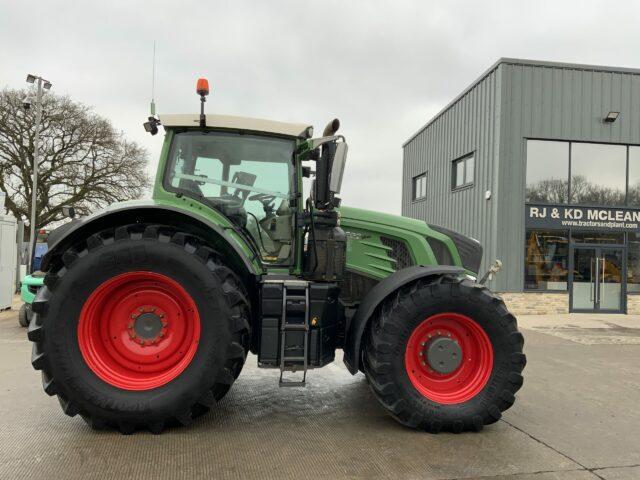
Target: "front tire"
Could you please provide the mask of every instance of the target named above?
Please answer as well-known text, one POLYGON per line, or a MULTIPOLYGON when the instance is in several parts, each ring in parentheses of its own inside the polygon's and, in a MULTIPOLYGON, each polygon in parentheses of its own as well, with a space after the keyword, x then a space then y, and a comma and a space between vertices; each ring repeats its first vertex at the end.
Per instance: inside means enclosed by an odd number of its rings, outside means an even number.
POLYGON ((364 352, 364 369, 372 391, 384 407, 402 424, 433 433, 441 431, 460 432, 470 430, 477 431, 501 418, 501 414, 512 405, 523 381, 521 373, 527 361, 522 351, 524 340, 517 328, 515 317, 508 312, 502 300, 484 287, 465 279, 445 276, 434 282, 420 281, 403 288, 383 302, 370 326, 364 352))
POLYGON ((197 238, 169 227, 141 225, 130 225, 100 232, 63 254, 59 262, 51 268, 33 304, 34 317, 29 328, 29 339, 33 341, 32 365, 42 373, 44 392, 57 396, 65 413, 71 416, 79 414, 94 428, 114 427, 126 434, 143 427, 157 434, 170 424, 189 424, 194 417, 204 413, 226 394, 241 370, 249 344, 249 303, 239 279, 224 263, 219 255, 197 238))
POLYGON ((18 318, 18 322, 21 327, 27 327, 29 324, 31 316, 31 306, 26 303, 24 303, 21 307, 19 311, 18 318))

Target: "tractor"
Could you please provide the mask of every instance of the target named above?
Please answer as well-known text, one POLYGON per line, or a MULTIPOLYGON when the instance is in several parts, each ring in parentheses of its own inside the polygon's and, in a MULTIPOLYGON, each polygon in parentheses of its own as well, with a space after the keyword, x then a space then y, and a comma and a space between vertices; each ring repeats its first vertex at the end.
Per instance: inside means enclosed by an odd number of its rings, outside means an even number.
POLYGON ((399 423, 431 433, 477 431, 494 422, 514 403, 526 361, 516 320, 500 298, 478 280, 483 247, 475 240, 424 221, 343 206, 339 197, 347 153, 345 138, 337 133, 340 121, 332 120, 318 138, 310 125, 204 113, 209 82, 200 78, 196 90, 200 98, 200 113, 151 116, 143 127, 154 135, 162 125, 165 132, 152 199, 119 203, 85 217, 72 219, 49 234, 49 249, 43 259, 44 284, 33 301, 28 337, 33 342, 31 363, 41 373, 44 392, 57 397, 66 415, 79 415, 94 429, 116 429, 126 434, 142 429, 160 434, 167 426, 186 425, 215 406, 237 380, 249 352, 254 353, 259 368, 279 369, 280 387, 304 387, 308 371, 332 363, 339 348, 350 374, 363 373, 374 396, 399 423), (309 178, 309 198, 303 196, 303 178, 309 178))

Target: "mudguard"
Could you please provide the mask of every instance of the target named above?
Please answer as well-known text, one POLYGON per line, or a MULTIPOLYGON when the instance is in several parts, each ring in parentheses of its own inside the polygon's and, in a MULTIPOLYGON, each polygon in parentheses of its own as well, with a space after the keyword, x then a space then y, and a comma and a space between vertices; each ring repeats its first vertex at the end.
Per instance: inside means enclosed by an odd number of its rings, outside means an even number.
POLYGON ((93 231, 97 228, 103 228, 113 221, 129 223, 135 223, 141 220, 143 221, 153 217, 157 222, 162 223, 162 215, 172 215, 175 219, 175 215, 180 215, 213 231, 223 239, 233 250, 249 272, 255 271, 250 258, 246 255, 234 240, 228 235, 223 227, 209 220, 205 217, 186 210, 155 202, 137 202, 131 205, 125 204, 99 211, 91 215, 77 219, 74 219, 51 232, 48 238, 49 251, 42 258, 42 270, 46 270, 51 259, 58 254, 58 249, 68 247, 74 237, 84 231, 93 231))
POLYGON ((436 265, 438 266, 414 266, 397 271, 379 282, 364 298, 348 327, 344 350, 344 361, 349 371, 354 375, 360 370, 360 354, 362 338, 368 322, 376 309, 381 302, 400 287, 419 279, 427 277, 436 277, 444 275, 463 275, 467 272, 461 267, 436 265))

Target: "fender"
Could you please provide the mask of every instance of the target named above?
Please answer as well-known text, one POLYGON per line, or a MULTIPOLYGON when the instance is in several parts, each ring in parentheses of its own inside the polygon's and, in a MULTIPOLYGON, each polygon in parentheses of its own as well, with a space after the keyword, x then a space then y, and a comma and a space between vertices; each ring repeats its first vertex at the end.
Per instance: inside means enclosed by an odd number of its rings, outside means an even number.
POLYGON ((175 219, 178 214, 213 231, 226 242, 241 261, 248 272, 254 274, 258 273, 252 263, 252 259, 245 254, 235 240, 231 238, 224 228, 204 217, 184 209, 180 209, 172 206, 151 201, 144 201, 131 204, 123 204, 99 211, 89 216, 73 220, 52 231, 48 239, 49 249, 42 259, 42 270, 46 270, 52 258, 59 254, 60 249, 68 248, 78 233, 106 228, 116 219, 121 223, 135 223, 141 221, 153 221, 161 224, 169 213, 175 219))
POLYGON ((427 277, 436 277, 444 275, 459 275, 467 273, 462 267, 448 266, 413 266, 398 271, 385 278, 373 287, 364 298, 348 327, 344 350, 344 362, 351 374, 355 375, 360 369, 360 356, 362 337, 369 321, 376 308, 392 293, 403 286, 419 279, 427 277))

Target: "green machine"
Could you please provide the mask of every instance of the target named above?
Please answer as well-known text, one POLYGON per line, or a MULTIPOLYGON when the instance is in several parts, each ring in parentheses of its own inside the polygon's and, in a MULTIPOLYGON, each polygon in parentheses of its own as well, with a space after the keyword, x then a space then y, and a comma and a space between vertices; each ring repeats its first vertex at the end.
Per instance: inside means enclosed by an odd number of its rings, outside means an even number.
POLYGON ((28 275, 22 279, 21 284, 20 292, 23 303, 19 311, 18 320, 20 326, 27 327, 31 319, 32 313, 32 308, 31 306, 36 295, 38 289, 43 286, 44 276, 41 272, 34 272, 34 274, 28 275))
POLYGON ((350 374, 364 373, 375 397, 402 424, 429 432, 477 430, 496 421, 514 402, 524 366, 523 337, 501 299, 476 280, 483 250, 477 241, 421 221, 342 206, 339 197, 348 148, 336 119, 328 124, 322 135, 314 138, 312 126, 204 113, 208 84, 201 78, 196 88, 201 100, 200 114, 151 116, 144 129, 155 135, 161 125, 166 129, 152 200, 122 203, 68 223, 51 233, 41 268, 47 274, 35 300, 27 337, 33 342, 32 365, 41 372, 45 393, 57 396, 66 415, 81 415, 94 429, 115 428, 126 434, 142 428, 157 433, 172 424, 186 425, 216 405, 238 377, 249 352, 256 354, 258 367, 279 369, 281 387, 304 386, 308 370, 331 364, 340 348, 350 374), (308 197, 302 194, 304 177, 313 178, 308 197))

